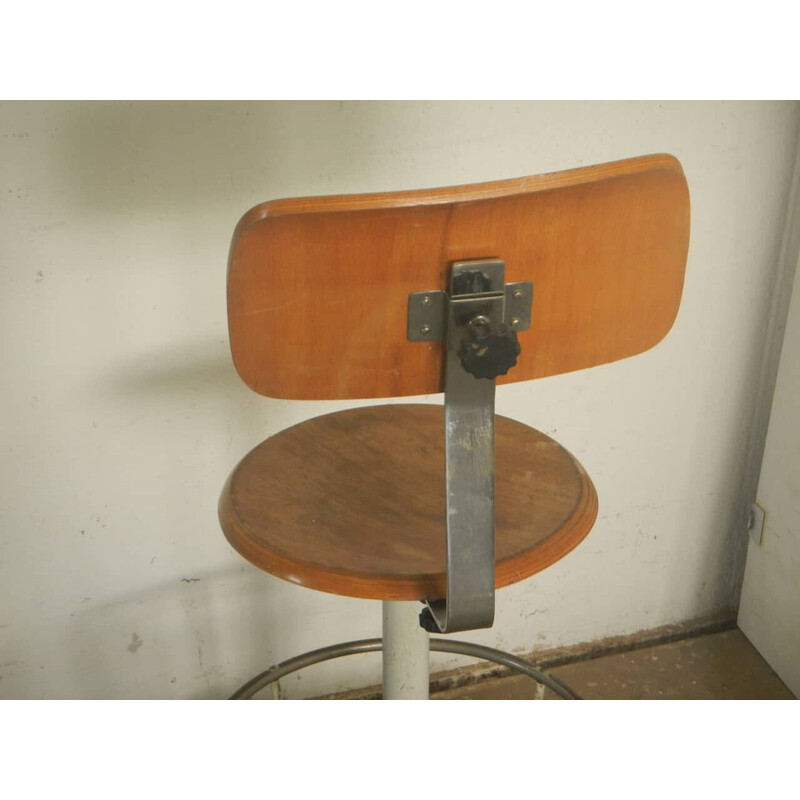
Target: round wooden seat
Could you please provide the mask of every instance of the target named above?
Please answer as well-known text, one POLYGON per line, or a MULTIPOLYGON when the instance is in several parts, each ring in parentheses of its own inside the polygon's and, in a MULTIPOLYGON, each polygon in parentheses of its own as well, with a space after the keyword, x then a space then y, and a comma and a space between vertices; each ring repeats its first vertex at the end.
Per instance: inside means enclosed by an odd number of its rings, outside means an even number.
MULTIPOLYGON (((229 542, 245 559, 269 573, 306 587, 347 596, 387 600, 419 600, 444 596, 446 551, 443 407, 430 405, 386 405, 341 411, 306 421, 269 438, 250 452, 233 471, 222 493, 219 508, 221 525, 229 542)), ((553 439, 521 423, 497 416, 495 438, 496 587, 500 588, 522 580, 562 558, 586 536, 597 515, 597 494, 582 466, 553 439)))

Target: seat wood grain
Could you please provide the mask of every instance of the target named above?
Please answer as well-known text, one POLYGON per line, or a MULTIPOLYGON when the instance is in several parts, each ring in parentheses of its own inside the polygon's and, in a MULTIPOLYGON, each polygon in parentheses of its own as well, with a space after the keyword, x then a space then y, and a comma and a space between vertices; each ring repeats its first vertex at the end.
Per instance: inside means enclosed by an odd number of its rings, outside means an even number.
MULTIPOLYGON (((443 408, 435 405, 397 404, 358 408, 317 417, 272 436, 252 450, 233 471, 220 497, 219 512, 223 530, 232 547, 257 567, 296 584, 341 595, 386 600, 414 600, 444 596, 446 554, 443 408)), ((597 494, 582 466, 558 442, 523 424, 500 416, 496 417, 496 584, 498 588, 523 580, 563 557, 585 538, 597 515, 597 494)))

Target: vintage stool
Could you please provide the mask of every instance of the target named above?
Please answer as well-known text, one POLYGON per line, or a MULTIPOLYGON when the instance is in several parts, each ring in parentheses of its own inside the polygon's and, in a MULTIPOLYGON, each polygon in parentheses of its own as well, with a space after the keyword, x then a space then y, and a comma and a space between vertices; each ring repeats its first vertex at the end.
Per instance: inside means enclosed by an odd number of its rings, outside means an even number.
POLYGON ((267 439, 248 454, 231 474, 220 499, 220 521, 229 543, 251 563, 280 578, 320 591, 383 601, 383 638, 330 646, 277 665, 248 682, 233 697, 248 698, 272 681, 309 664, 353 653, 383 650, 384 698, 428 697, 428 649, 486 658, 526 673, 568 698, 575 693, 518 658, 487 647, 427 636, 492 626, 495 589, 521 581, 562 558, 587 535, 597 515, 596 491, 581 465, 553 439, 518 422, 494 415, 495 385, 559 374, 626 358, 656 345, 672 327, 681 298, 689 235, 689 191, 679 162, 669 154, 649 156, 529 178, 432 190, 278 200, 254 207, 238 222, 231 245, 227 286, 230 343, 237 372, 251 389, 268 397, 303 400, 389 398, 444 393, 444 405, 394 404, 356 408, 313 418, 267 439))

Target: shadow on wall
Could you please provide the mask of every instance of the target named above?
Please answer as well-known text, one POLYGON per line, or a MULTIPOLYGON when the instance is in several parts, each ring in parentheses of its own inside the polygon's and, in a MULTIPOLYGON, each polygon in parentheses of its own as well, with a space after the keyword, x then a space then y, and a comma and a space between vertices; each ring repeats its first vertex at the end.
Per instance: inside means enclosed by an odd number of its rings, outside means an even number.
MULTIPOLYGON (((353 612, 365 617, 363 601, 329 596, 284 584, 244 562, 234 567, 185 577, 94 607, 87 603, 85 611, 75 615, 69 635, 74 663, 64 668, 77 681, 70 695, 90 699, 120 698, 143 699, 224 699, 257 673, 310 647, 307 631, 296 620, 313 616, 318 624, 333 602, 333 613, 353 612)), ((379 661, 365 668, 377 673, 380 669, 379 661)), ((375 617, 380 615, 379 604, 374 604, 375 617)), ((374 631, 363 631, 364 636, 374 635, 374 631)), ((341 684, 345 689, 352 675, 341 684)))
MULTIPOLYGON (((188 574, 150 589, 142 551, 152 543, 160 564, 207 563, 224 558, 225 546, 213 509, 227 473, 249 448, 269 434, 312 414, 309 404, 292 404, 257 396, 242 383, 233 366, 224 327, 226 251, 237 219, 252 205, 306 186, 313 192, 342 191, 338 183, 330 187, 332 163, 353 182, 364 164, 358 153, 369 133, 369 107, 352 114, 336 103, 99 103, 53 103, 48 116, 58 133, 49 137, 49 162, 61 185, 63 213, 87 227, 84 249, 63 268, 75 294, 70 314, 79 318, 75 344, 87 357, 76 382, 81 422, 87 429, 87 456, 96 475, 113 475, 107 500, 121 518, 117 542, 93 550, 85 536, 86 562, 108 572, 101 555, 110 553, 130 566, 124 597, 88 599, 70 619, 67 679, 76 683, 73 694, 80 697, 225 697, 254 673, 276 661, 318 645, 301 623, 307 615, 320 618, 352 601, 312 593, 272 579, 236 556, 236 566, 188 574), (143 518, 131 519, 129 497, 147 497, 137 510, 143 518)), ((76 493, 84 493, 87 477, 54 462, 48 465, 55 479, 69 473, 76 493)), ((374 635, 374 620, 360 607, 349 615, 371 623, 363 635, 374 635)))
POLYGON ((58 130, 50 157, 53 170, 62 174, 71 210, 95 224, 109 217, 103 252, 82 254, 70 268, 72 280, 108 281, 75 298, 78 313, 95 320, 93 336, 114 340, 116 352, 127 352, 123 364, 99 371, 87 384, 87 392, 129 393, 142 399, 155 394, 182 402, 214 394, 230 404, 229 413, 252 412, 251 426, 261 426, 270 401, 256 396, 242 384, 232 365, 225 323, 225 274, 229 242, 238 218, 254 204, 288 194, 338 192, 359 185, 385 156, 385 148, 373 141, 397 110, 388 104, 328 102, 152 102, 75 102, 51 104, 58 130), (95 307, 100 291, 104 308, 95 307), (262 404, 254 411, 253 398, 262 404))
POLYGON ((234 568, 198 575, 193 574, 103 605, 90 605, 74 618, 71 639, 75 665, 68 671, 79 683, 71 693, 82 698, 223 698, 247 678, 237 672, 238 665, 252 665, 255 672, 272 662, 277 652, 273 632, 281 612, 271 600, 273 584, 247 565, 243 564, 234 568), (86 670, 86 663, 91 663, 91 672, 86 670))

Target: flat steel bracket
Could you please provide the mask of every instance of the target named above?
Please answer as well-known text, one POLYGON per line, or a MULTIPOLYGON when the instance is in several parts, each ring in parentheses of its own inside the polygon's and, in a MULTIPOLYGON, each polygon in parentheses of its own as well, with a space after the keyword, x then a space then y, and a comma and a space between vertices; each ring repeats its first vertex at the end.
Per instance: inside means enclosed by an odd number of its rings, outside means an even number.
POLYGON ((491 627, 494 617, 494 414, 495 378, 514 366, 520 350, 515 333, 530 327, 533 287, 531 282, 504 284, 505 263, 499 260, 484 260, 453 263, 449 291, 416 292, 409 296, 408 337, 411 341, 445 341, 445 420, 447 553, 445 598, 426 598, 426 605, 419 622, 428 631, 445 633, 491 627))
MULTIPOLYGON (((413 342, 444 341, 449 294, 443 290, 433 291, 412 293, 409 297, 407 338, 413 342)), ((518 282, 504 285, 505 304, 504 319, 514 331, 524 331, 530 327, 533 292, 533 284, 529 282, 518 282)))

